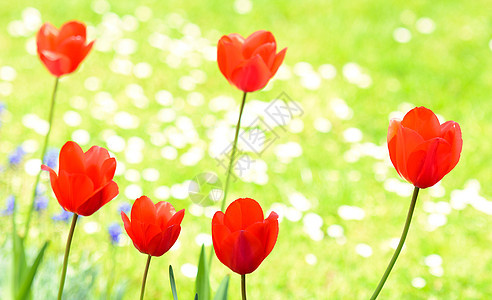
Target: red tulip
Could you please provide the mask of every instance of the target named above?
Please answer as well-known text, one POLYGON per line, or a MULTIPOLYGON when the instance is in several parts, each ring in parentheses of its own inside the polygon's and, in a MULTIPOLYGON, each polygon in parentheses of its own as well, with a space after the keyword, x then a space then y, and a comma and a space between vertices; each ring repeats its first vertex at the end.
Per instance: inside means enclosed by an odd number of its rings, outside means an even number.
POLYGON ((46 67, 53 75, 57 77, 74 72, 82 61, 87 55, 93 46, 94 40, 86 45, 86 26, 82 23, 75 21, 71 21, 64 24, 59 30, 49 23, 43 24, 37 34, 37 50, 39 57, 46 67))
POLYGON ((420 188, 426 188, 432 186, 438 182, 455 167, 459 160, 463 142, 459 124, 453 121, 450 121, 440 124, 438 119, 432 111, 423 107, 417 107, 408 112, 402 120, 391 120, 388 131, 387 139, 389 152, 392 163, 400 175, 408 181, 420 188))
POLYGON ((218 42, 217 57, 219 68, 228 81, 239 89, 245 92, 252 92, 262 89, 275 74, 282 63, 287 49, 285 48, 276 54, 276 42, 272 32, 261 30, 255 32, 245 39, 240 35, 235 33, 223 36, 218 42))
POLYGON ((68 141, 61 149, 59 157, 59 172, 58 176, 54 170, 45 165, 41 167, 44 171, 49 171, 52 189, 60 205, 66 210, 82 216, 87 216, 91 215, 111 200, 118 195, 118 186, 113 180, 116 167, 116 162, 115 158, 110 158, 108 151, 102 147, 94 146, 84 153, 80 146, 74 142, 68 141))
POLYGON ((185 211, 184 209, 177 212, 171 204, 165 201, 161 201, 154 205, 152 201, 147 196, 142 196, 136 200, 132 207, 131 214, 131 221, 125 213, 121 212, 126 232, 132 240, 135 247, 141 252, 153 256, 160 256, 167 252, 175 243, 180 233, 181 229, 180 225, 183 219, 185 211))
POLYGON ((252 273, 271 252, 277 240, 279 228, 278 223, 278 216, 275 212, 271 212, 268 218, 264 219, 264 215, 261 207, 255 200, 248 198, 240 198, 231 203, 226 210, 225 214, 220 211, 216 212, 212 221, 212 236, 214 249, 219 260, 233 271, 242 275, 252 273))

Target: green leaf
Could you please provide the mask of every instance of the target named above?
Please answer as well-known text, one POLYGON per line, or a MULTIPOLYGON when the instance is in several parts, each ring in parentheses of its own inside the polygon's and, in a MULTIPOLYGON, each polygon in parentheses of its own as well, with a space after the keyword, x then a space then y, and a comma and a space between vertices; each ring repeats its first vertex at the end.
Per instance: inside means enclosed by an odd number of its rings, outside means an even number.
POLYGON ((14 256, 12 261, 13 265, 12 272, 13 270, 12 285, 12 298, 14 298, 17 292, 20 288, 21 282, 22 284, 26 271, 27 273, 27 265, 26 261, 24 243, 24 239, 19 236, 16 232, 13 232, 13 256, 14 256))
POLYGON ((198 300, 198 294, 195 294, 194 300, 198 300))
POLYGON ((227 276, 225 276, 220 285, 214 298, 214 300, 227 300, 228 294, 229 276, 228 274, 227 276))
POLYGON ((46 241, 43 246, 40 250, 32 266, 28 269, 21 286, 17 293, 16 300, 22 300, 27 298, 31 290, 31 288, 34 278, 44 255, 46 249, 49 244, 49 241, 46 241))
POLYGON ((174 300, 178 300, 178 298, 176 288, 174 275, 173 270, 171 264, 169 267, 169 275, 171 287, 172 292, 174 300))
POLYGON ((210 300, 210 293, 209 272, 206 257, 204 244, 202 245, 199 260, 195 286, 196 290, 196 294, 195 299, 200 300, 210 300))

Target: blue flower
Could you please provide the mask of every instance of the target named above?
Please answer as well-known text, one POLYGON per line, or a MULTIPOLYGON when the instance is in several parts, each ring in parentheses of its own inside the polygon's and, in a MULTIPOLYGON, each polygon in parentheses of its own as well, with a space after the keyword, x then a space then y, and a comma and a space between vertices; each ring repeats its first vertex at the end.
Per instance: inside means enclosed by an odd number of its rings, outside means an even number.
POLYGON ((49 200, 46 196, 38 194, 35 199, 35 210, 38 211, 38 212, 47 208, 49 200))
POLYGON ((51 218, 55 221, 61 221, 68 222, 73 215, 73 213, 71 212, 65 211, 63 208, 60 213, 57 215, 55 215, 51 218))
POLYGON ((17 166, 22 160, 26 153, 22 147, 23 146, 19 146, 9 155, 8 159, 11 166, 17 166))
POLYGON ((53 169, 55 169, 58 164, 59 150, 55 148, 51 148, 50 150, 49 148, 43 160, 44 162, 44 164, 53 169))
POLYGON ((119 206, 118 211, 120 213, 122 212, 129 213, 132 207, 130 203, 126 202, 122 202, 119 206))
POLYGON ((15 197, 12 195, 8 196, 7 198, 5 211, 4 209, 1 214, 4 215, 10 215, 14 212, 15 206, 15 197))
POLYGON ((120 224, 115 222, 108 226, 108 232, 110 236, 112 244, 117 244, 120 240, 120 236, 122 233, 122 229, 120 225, 120 224))

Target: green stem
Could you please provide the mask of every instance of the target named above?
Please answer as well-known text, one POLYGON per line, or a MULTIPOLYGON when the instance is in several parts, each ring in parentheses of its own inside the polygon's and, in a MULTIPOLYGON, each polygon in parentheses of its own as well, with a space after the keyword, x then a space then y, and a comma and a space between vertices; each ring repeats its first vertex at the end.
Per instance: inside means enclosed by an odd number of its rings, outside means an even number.
POLYGON ((65 251, 63 266, 58 294, 58 300, 62 299, 63 290, 65 282, 66 275, 68 263, 68 259, 70 251, 71 244, 78 216, 77 214, 74 214, 72 220, 71 226, 67 240, 65 251))
POLYGON ((398 256, 402 249, 409 229, 412 217, 416 203, 419 191, 419 187, 415 187, 412 198, 404 228, 401 236, 400 241, 393 255, 387 268, 376 289, 370 299, 375 300, 378 296, 384 285, 398 257, 398 256))
POLYGON ((242 296, 242 300, 247 300, 246 295, 246 275, 244 274, 242 275, 241 276, 241 288, 242 296))
MULTIPOLYGON (((223 197, 221 205, 221 211, 224 211, 226 203, 226 199, 228 192, 229 187, 229 183, 232 171, 232 167, 234 164, 234 159, 236 152, 237 148, 237 144, 240 128, 241 123, 241 119, 245 105, 247 92, 244 92, 243 94, 238 120, 236 127, 235 136, 234 140, 228 168, 227 171, 226 180, 225 184, 223 197)), ((211 249, 210 254, 208 262, 209 270, 211 265, 214 253, 214 249, 212 246, 211 249)))
POLYGON ((232 168, 234 164, 235 156, 237 148, 238 135, 239 135, 241 120, 245 104, 247 92, 244 92, 240 109, 238 121, 236 127, 235 136, 234 140, 228 168, 227 172, 225 185, 224 189, 224 193, 221 206, 221 211, 224 211, 226 203, 227 193, 228 193, 229 183, 232 171, 232 168))
MULTIPOLYGON (((52 124, 54 113, 54 109, 57 90, 59 81, 59 77, 56 77, 55 83, 52 94, 50 107, 48 120, 49 126, 47 134, 46 134, 42 150, 41 161, 43 162, 46 153, 52 126, 52 124)), ((33 190, 31 201, 30 209, 29 209, 25 227, 24 236, 27 237, 29 232, 32 215, 35 206, 36 190, 40 180, 41 168, 38 172, 33 190)))
POLYGON ((147 260, 145 269, 142 282, 141 289, 140 300, 142 300, 144 299, 144 295, 146 282, 147 277, 150 264, 151 259, 151 255, 148 255, 148 259, 147 260))

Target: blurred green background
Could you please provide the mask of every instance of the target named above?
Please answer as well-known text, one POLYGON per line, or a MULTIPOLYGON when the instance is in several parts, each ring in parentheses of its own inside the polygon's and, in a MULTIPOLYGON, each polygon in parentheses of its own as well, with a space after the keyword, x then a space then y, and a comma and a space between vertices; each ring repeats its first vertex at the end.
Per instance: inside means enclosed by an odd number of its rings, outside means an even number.
MULTIPOLYGON (((119 166, 116 178, 121 194, 92 217, 82 218, 76 229, 65 290, 65 299, 137 299, 146 256, 139 253, 123 231, 119 241, 112 244, 107 227, 115 223, 122 225, 118 208, 143 194, 187 210, 178 244, 172 251, 152 261, 146 291, 147 299, 171 299, 167 269, 170 263, 174 268, 180 299, 192 299, 200 244, 206 242, 210 250, 210 221, 215 208, 193 203, 188 196, 190 181, 202 172, 215 172, 223 182, 226 172, 215 159, 233 138, 241 93, 229 85, 219 72, 215 61, 216 41, 224 34, 236 32, 245 36, 260 28, 273 31, 279 48, 289 47, 283 67, 265 90, 248 95, 244 125, 258 118, 272 125, 264 110, 283 92, 304 110, 284 126, 262 127, 267 137, 276 138, 261 154, 247 152, 254 163, 232 185, 229 201, 241 197, 255 198, 268 212, 272 209, 281 215, 280 234, 275 249, 248 281, 250 299, 369 299, 389 260, 402 229, 413 188, 400 179, 388 160, 385 142, 389 117, 399 117, 415 106, 425 105, 446 120, 456 120, 462 127, 464 144, 460 164, 437 186, 421 192, 406 245, 381 295, 381 299, 486 299, 492 296, 492 232, 491 171, 492 89, 492 14, 489 1, 290 1, 187 1, 3 1, 0 6, 0 100, 5 106, 0 116, 0 161, 2 165, 0 197, 0 270, 9 270, 11 218, 7 210, 9 194, 15 197, 19 212, 18 223, 24 222, 30 197, 41 148, 54 79, 35 56, 35 33, 44 21, 59 27, 68 20, 78 19, 89 25, 89 38, 98 40, 80 69, 60 81, 50 146, 54 153, 69 139, 77 141, 86 151, 92 144, 106 147, 116 156, 119 166), (19 162, 8 162, 14 153, 19 162)), ((35 283, 35 299, 52 299, 56 293, 69 224, 51 219, 61 211, 44 174, 42 179, 49 201, 47 207, 36 213, 27 246, 34 251, 48 238, 52 242, 35 283)), ((213 259, 211 284, 214 291, 229 270, 213 259)), ((8 295, 9 272, 0 272, 0 299, 8 295)), ((232 274, 229 299, 239 299, 239 275, 232 274)))

